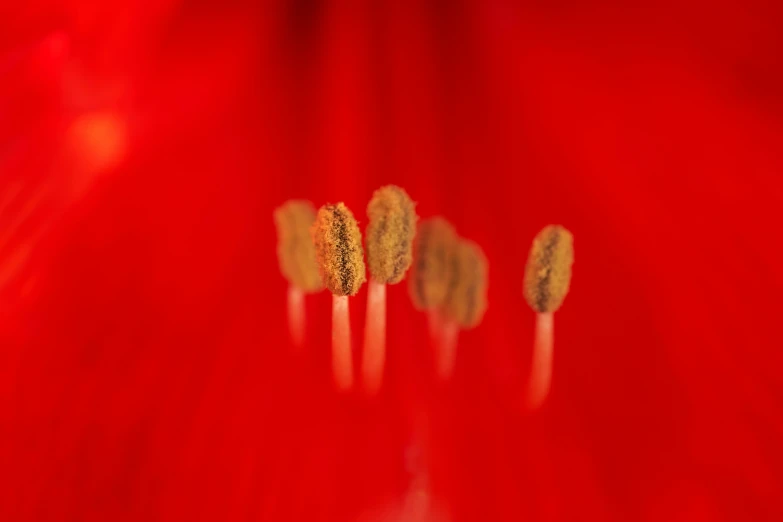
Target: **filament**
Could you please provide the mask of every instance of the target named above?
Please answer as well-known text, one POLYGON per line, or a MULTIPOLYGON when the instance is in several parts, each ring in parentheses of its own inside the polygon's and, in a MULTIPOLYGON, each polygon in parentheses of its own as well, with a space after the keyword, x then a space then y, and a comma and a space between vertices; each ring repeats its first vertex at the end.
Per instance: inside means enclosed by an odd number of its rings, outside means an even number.
POLYGON ((288 294, 287 305, 289 329, 293 345, 298 348, 302 346, 304 341, 305 319, 304 292, 291 283, 288 288, 288 294))
POLYGON ((528 400, 529 409, 536 409, 540 407, 548 395, 551 383, 552 375, 553 344, 554 332, 554 313, 538 313, 536 316, 535 337, 528 400))
POLYGON ((365 389, 370 395, 376 393, 380 388, 383 378, 385 359, 386 327, 386 285, 371 278, 368 285, 367 310, 364 341, 364 350, 362 364, 362 372, 365 389))
POLYGON ((353 384, 353 368, 351 346, 351 339, 348 296, 343 296, 333 295, 332 320, 332 367, 334 380, 337 388, 344 391, 350 389, 353 384))

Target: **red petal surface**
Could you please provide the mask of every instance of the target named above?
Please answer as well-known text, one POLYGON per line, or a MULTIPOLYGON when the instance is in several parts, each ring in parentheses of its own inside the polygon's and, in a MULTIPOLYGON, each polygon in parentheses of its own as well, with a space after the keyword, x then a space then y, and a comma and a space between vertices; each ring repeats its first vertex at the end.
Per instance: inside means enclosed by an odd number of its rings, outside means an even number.
MULTIPOLYGON (((783 278, 782 187, 783 93, 781 7, 760 2, 713 5, 650 2, 630 9, 610 2, 331 2, 52 2, 37 0, 0 11, 0 105, 0 520, 11 521, 478 520, 742 521, 783 519, 783 338, 779 318, 783 278), (423 217, 442 214, 484 248, 490 261, 489 309, 480 327, 461 334, 454 379, 438 384, 424 316, 412 308, 405 283, 388 288, 388 353, 385 385, 375 399, 336 393, 330 378, 330 295, 307 297, 308 330, 305 348, 297 354, 287 337, 284 281, 277 267, 272 209, 290 197, 347 204, 365 226, 365 206, 374 189, 389 182, 405 186, 423 217), (522 271, 532 236, 548 223, 562 223, 574 233, 576 254, 571 292, 557 316, 552 392, 540 412, 526 412, 523 401, 530 367, 534 318, 521 296, 522 271)), ((355 347, 362 338, 366 289, 351 300, 355 347)))

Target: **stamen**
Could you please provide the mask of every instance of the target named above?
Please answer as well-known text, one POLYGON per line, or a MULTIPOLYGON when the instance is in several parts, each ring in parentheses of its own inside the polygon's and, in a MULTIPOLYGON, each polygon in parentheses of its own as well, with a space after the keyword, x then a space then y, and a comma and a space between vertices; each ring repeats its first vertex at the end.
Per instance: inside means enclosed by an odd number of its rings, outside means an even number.
POLYGON ((408 279, 409 294, 415 308, 427 311, 430 340, 433 348, 437 373, 441 375, 447 374, 449 365, 442 355, 450 353, 448 349, 444 349, 444 320, 441 309, 448 294, 454 268, 453 258, 457 247, 458 238, 454 226, 442 217, 434 217, 422 221, 419 225, 413 244, 413 261, 408 279))
POLYGON ((438 351, 439 371, 440 376, 445 379, 451 376, 455 365, 457 341, 460 328, 469 329, 479 324, 487 308, 488 272, 488 262, 481 248, 474 242, 464 239, 460 239, 452 257, 453 269, 452 273, 453 277, 449 290, 448 296, 442 309, 443 317, 440 324, 438 351))
POLYGON ((352 212, 342 203, 325 205, 319 209, 315 222, 311 230, 319 270, 326 287, 333 293, 332 354, 334 381, 340 389, 345 390, 352 388, 353 379, 350 328, 347 297, 356 294, 366 279, 366 273, 361 242, 361 234, 352 212))
POLYGON ((382 381, 385 357, 386 297, 385 284, 397 284, 402 280, 412 261, 412 244, 415 232, 416 222, 415 205, 404 190, 392 185, 376 190, 368 206, 367 211, 369 222, 366 232, 367 255, 371 278, 368 289, 368 295, 362 370, 366 390, 370 395, 378 391, 382 381))
POLYGON ((316 262, 315 248, 309 231, 315 221, 316 213, 312 204, 307 201, 291 200, 275 210, 274 215, 278 236, 277 252, 281 272, 289 282, 287 309, 289 328, 293 345, 298 347, 303 344, 305 328, 304 294, 320 291, 323 287, 316 262))
POLYGON ((571 277, 571 268, 574 258, 572 234, 560 225, 548 225, 533 240, 525 271, 524 286, 524 296, 528 303, 537 313, 532 367, 527 402, 530 409, 536 409, 542 404, 549 392, 552 376, 552 367, 554 328, 554 313, 562 304, 569 290, 571 277))

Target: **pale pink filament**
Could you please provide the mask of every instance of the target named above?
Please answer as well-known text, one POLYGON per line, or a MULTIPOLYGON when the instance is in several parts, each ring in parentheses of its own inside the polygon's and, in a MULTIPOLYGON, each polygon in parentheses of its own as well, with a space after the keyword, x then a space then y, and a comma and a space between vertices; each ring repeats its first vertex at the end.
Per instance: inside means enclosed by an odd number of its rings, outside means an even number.
POLYGON ((287 304, 289 328, 292 341, 295 347, 301 347, 304 341, 305 319, 304 294, 300 289, 293 285, 289 285, 288 292, 288 302, 287 304))
POLYGON ((349 390, 353 384, 353 367, 351 347, 351 339, 349 309, 348 297, 333 295, 332 320, 332 366, 334 381, 339 390, 349 390))
POLYGON ((542 405, 549 392, 552 376, 553 338, 554 321, 552 313, 538 313, 536 317, 535 336, 528 402, 529 409, 536 409, 542 405))
POLYGON ((380 388, 383 378, 385 359, 386 327, 386 284, 377 282, 371 278, 368 285, 367 304, 367 310, 364 340, 364 348, 362 364, 362 373, 366 392, 370 394, 376 393, 380 388))

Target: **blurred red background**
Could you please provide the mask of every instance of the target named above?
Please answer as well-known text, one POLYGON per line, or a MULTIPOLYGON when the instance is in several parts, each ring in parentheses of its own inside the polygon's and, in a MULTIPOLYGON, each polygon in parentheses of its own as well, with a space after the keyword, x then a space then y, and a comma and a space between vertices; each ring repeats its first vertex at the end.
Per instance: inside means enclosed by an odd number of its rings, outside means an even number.
MULTIPOLYGON (((612 2, 411 1, 111 2, 30 0, 0 9, 0 521, 483 520, 751 521, 783 519, 783 349, 779 297, 783 287, 781 157, 783 130, 782 8, 775 2, 644 2, 631 7, 612 2), (412 310, 405 283, 389 288, 388 362, 384 387, 376 399, 335 393, 329 373, 329 295, 309 296, 307 344, 299 354, 290 346, 285 325, 285 283, 277 267, 272 209, 290 197, 322 203, 345 201, 365 226, 365 206, 374 188, 399 183, 418 203, 419 216, 446 215, 464 235, 482 244, 490 261, 489 309, 480 327, 461 335, 455 378, 444 386, 435 381, 424 316, 412 310), (576 261, 571 293, 557 316, 553 387, 547 403, 536 413, 525 412, 522 400, 530 368, 533 316, 521 296, 522 270, 532 236, 547 223, 562 223, 575 234, 576 261)), ((355 345, 362 337, 365 289, 351 300, 355 345)))

